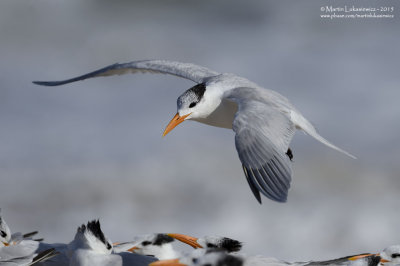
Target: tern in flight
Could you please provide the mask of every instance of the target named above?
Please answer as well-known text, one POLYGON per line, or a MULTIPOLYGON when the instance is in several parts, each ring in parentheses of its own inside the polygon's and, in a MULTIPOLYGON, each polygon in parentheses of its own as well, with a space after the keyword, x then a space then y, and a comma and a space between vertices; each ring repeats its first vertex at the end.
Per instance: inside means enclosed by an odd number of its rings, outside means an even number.
POLYGON ((319 135, 314 127, 285 97, 274 91, 265 89, 243 77, 228 73, 219 73, 196 64, 159 60, 144 60, 121 64, 117 63, 78 77, 61 81, 34 81, 35 84, 47 86, 56 86, 95 77, 117 75, 128 73, 146 72, 168 74, 191 80, 197 84, 178 97, 177 102, 177 113, 166 127, 163 136, 167 134, 180 123, 186 120, 192 120, 213 126, 231 129, 235 132, 235 144, 248 183, 256 199, 261 203, 260 192, 269 199, 279 202, 286 202, 292 174, 291 163, 293 155, 289 145, 296 130, 301 130, 329 147, 339 151, 355 159, 355 157, 343 150, 335 146, 319 135))

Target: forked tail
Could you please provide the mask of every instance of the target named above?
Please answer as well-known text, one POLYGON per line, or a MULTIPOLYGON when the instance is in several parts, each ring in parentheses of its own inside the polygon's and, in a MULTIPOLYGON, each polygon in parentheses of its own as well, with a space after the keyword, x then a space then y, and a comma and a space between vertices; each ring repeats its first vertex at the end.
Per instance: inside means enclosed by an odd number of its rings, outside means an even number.
POLYGON ((314 138, 327 146, 340 152, 354 159, 356 159, 356 157, 340 148, 334 145, 320 135, 318 133, 313 125, 299 113, 295 111, 291 111, 291 119, 293 123, 295 123, 296 127, 303 130, 306 133, 314 138))

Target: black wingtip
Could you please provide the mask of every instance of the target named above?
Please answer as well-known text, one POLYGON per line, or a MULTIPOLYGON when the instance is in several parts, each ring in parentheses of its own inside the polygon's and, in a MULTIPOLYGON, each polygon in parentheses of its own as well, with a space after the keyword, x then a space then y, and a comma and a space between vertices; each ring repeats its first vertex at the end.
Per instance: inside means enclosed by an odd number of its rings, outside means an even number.
POLYGON ((123 64, 116 63, 111 65, 110 65, 95 71, 79 76, 74 78, 58 81, 33 81, 34 84, 44 86, 57 86, 66 84, 91 78, 99 76, 103 74, 108 71, 112 71, 112 70, 121 68, 125 65, 123 64))
POLYGON ((254 185, 253 181, 249 178, 247 170, 247 169, 242 163, 242 167, 248 183, 252 192, 256 199, 259 203, 261 206, 262 204, 262 202, 260 193, 256 186, 254 185))
POLYGON ((32 83, 37 85, 46 86, 57 86, 65 84, 66 82, 50 81, 33 81, 32 83))
POLYGON ((31 237, 39 233, 37 232, 39 231, 35 231, 31 232, 28 233, 24 234, 23 233, 23 238, 26 238, 31 237))
POLYGON ((260 192, 265 196, 270 199, 277 202, 282 203, 287 202, 288 190, 290 186, 290 177, 288 178, 289 182, 286 184, 281 181, 281 178, 277 177, 278 170, 270 168, 271 166, 267 164, 268 167, 263 167, 260 169, 255 169, 249 168, 243 165, 243 169, 247 180, 250 187, 254 195, 261 205, 261 197, 260 192), (262 176, 260 171, 264 171, 262 176))
POLYGON ((28 265, 33 265, 37 263, 39 263, 56 256, 60 254, 60 252, 56 251, 55 248, 52 248, 45 250, 41 252, 36 256, 33 259, 31 264, 28 265))
POLYGON ((259 192, 258 194, 254 194, 259 204, 262 205, 262 202, 261 197, 259 192))

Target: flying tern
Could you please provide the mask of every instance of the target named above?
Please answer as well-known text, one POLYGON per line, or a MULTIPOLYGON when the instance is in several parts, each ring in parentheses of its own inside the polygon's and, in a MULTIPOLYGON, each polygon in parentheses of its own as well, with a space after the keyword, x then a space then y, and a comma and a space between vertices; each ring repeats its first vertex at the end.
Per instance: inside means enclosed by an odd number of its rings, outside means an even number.
POLYGON ((61 81, 34 81, 35 84, 47 86, 56 86, 96 77, 142 72, 169 74, 194 81, 196 84, 177 98, 177 112, 165 129, 163 137, 179 124, 186 120, 192 120, 213 126, 231 129, 235 132, 235 145, 248 183, 256 199, 261 203, 260 192, 269 199, 279 202, 286 202, 292 174, 291 162, 294 155, 289 145, 296 130, 301 130, 329 147, 339 151, 353 158, 354 156, 335 146, 319 135, 313 125, 282 95, 272 90, 265 89, 245 78, 229 73, 220 73, 195 64, 161 60, 145 60, 119 64, 117 63, 84 75, 61 81))

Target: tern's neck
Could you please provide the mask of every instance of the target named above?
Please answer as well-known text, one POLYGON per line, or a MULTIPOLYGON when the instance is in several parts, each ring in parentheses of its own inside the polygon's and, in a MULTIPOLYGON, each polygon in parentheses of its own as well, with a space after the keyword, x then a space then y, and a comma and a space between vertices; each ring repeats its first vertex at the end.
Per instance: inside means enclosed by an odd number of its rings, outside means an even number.
POLYGON ((205 118, 194 118, 195 121, 213 126, 231 129, 232 128, 232 124, 235 114, 237 110, 237 104, 234 102, 226 99, 222 99, 222 100, 216 109, 210 114, 205 118))
POLYGON ((174 249, 172 245, 168 243, 169 244, 164 244, 157 255, 156 256, 159 260, 174 259, 179 257, 181 255, 175 250, 174 249))

